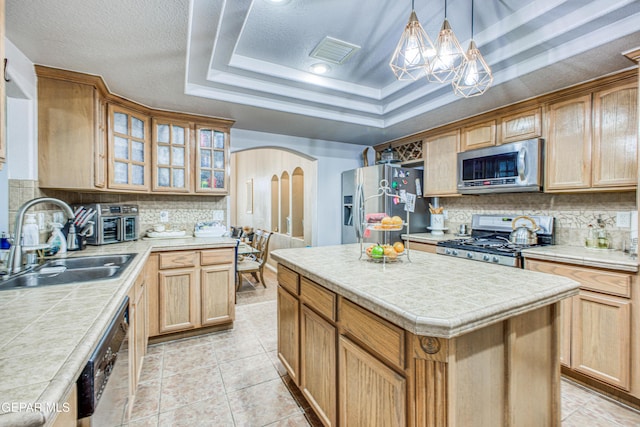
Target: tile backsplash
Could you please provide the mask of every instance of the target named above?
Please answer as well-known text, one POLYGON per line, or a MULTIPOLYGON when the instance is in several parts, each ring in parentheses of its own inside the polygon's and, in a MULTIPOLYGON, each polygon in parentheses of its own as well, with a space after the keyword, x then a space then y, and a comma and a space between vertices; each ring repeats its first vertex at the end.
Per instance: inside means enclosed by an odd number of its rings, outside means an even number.
MULTIPOLYGON (((225 215, 224 223, 227 224, 227 196, 179 196, 140 194, 82 193, 71 191, 40 189, 37 185, 37 181, 29 180, 9 180, 9 228, 13 232, 16 212, 23 203, 37 197, 52 197, 60 199, 70 204, 79 203, 130 203, 139 205, 140 213, 140 230, 142 234, 156 224, 160 223, 160 211, 167 211, 169 215, 169 221, 165 224, 168 229, 185 230, 193 233, 195 223, 201 221, 212 221, 213 210, 222 210, 225 215)), ((52 213, 61 209, 54 205, 36 205, 28 212, 45 213, 45 223, 52 221, 52 213)), ((50 233, 46 229, 41 231, 41 242, 45 241, 50 233)))
POLYGON ((636 192, 610 192, 602 193, 552 194, 540 193, 515 193, 491 194, 476 196, 464 196, 452 198, 440 198, 439 203, 447 212, 447 218, 444 225, 451 230, 457 230, 460 224, 471 224, 471 214, 500 214, 505 213, 523 215, 548 215, 555 217, 555 228, 556 244, 566 244, 576 246, 583 246, 588 224, 596 225, 599 218, 606 224, 606 229, 610 238, 612 248, 621 249, 624 240, 628 242, 630 229, 616 226, 616 212, 636 211, 636 192))

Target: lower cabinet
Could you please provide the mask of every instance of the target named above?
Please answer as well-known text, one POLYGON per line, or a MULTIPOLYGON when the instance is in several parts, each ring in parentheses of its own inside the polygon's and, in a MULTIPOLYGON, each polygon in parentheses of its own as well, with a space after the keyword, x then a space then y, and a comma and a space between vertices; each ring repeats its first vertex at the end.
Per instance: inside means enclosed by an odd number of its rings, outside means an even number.
POLYGON ((231 323, 235 317, 235 263, 234 248, 163 252, 152 254, 149 260, 149 337, 193 330, 200 328, 231 323))
POLYGON ((406 379, 388 367, 368 352, 344 336, 339 337, 339 380, 340 406, 340 425, 347 426, 371 426, 375 425, 386 426, 406 426, 406 379))
POLYGON ((408 244, 405 240, 405 246, 408 246, 410 250, 411 251, 415 250, 430 253, 436 253, 436 244, 431 244, 420 242, 409 241, 408 244))
POLYGON ((129 294, 130 301, 129 304, 129 367, 130 395, 135 394, 138 383, 147 346, 148 336, 147 305, 147 275, 145 269, 140 274, 134 283, 134 285, 129 294))
POLYGON ((299 386, 299 332, 300 328, 299 303, 297 296, 293 295, 279 285, 277 299, 278 344, 278 358, 283 364, 292 380, 299 386))
POLYGON ((636 275, 631 273, 529 259, 525 259, 526 269, 565 276, 581 282, 580 295, 562 301, 561 310, 560 346, 561 362, 567 369, 569 373, 576 372, 636 396, 639 396, 640 373, 631 365, 638 352, 638 337, 632 335, 633 324, 638 321, 637 305, 638 293, 636 275))

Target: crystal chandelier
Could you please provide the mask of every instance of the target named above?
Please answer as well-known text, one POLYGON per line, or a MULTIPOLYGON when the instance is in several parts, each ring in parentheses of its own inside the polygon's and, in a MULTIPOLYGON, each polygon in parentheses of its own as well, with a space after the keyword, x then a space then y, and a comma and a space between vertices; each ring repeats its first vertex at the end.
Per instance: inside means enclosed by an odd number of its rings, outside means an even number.
POLYGON ((471 11, 472 15, 471 32, 471 40, 466 54, 466 58, 459 71, 452 83, 455 95, 467 98, 484 94, 492 84, 493 80, 493 76, 489 67, 478 49, 473 39, 474 31, 474 0, 472 0, 472 6, 471 11))
POLYGON ((415 80, 426 75, 429 69, 429 58, 434 57, 435 51, 433 44, 421 25, 414 10, 414 0, 412 0, 412 11, 408 22, 403 32, 389 64, 397 79, 400 80, 415 80))

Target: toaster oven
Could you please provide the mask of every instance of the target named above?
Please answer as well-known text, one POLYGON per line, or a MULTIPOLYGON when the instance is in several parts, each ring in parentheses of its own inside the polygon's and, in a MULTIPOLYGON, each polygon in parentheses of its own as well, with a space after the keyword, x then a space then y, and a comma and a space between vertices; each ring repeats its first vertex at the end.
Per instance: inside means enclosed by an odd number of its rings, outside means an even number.
POLYGON ((138 205, 128 204, 105 204, 98 203, 86 205, 87 208, 93 208, 96 212, 94 219, 95 223, 93 236, 87 237, 86 243, 90 245, 102 245, 137 240, 139 233, 139 228, 138 205))

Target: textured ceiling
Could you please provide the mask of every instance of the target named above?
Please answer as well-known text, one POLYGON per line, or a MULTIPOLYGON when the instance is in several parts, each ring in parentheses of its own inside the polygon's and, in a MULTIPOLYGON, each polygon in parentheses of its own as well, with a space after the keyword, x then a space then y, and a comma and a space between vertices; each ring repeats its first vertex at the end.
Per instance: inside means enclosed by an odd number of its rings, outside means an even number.
MULTIPOLYGON (((462 100, 453 95, 450 86, 423 81, 397 82, 387 64, 410 14, 410 0, 291 0, 280 6, 265 0, 6 0, 7 37, 34 63, 102 75, 112 92, 156 108, 224 117, 236 120, 236 128, 370 145, 402 136, 633 66, 620 52, 640 47, 640 0, 475 0, 474 39, 496 75, 494 85, 484 96, 462 100), (342 65, 331 64, 331 71, 322 77, 309 73, 309 66, 317 62, 308 54, 327 35, 362 47, 342 65)), ((471 36, 471 0, 447 0, 447 18, 465 49, 471 36)), ((428 34, 435 39, 444 16, 444 0, 415 0, 415 11, 428 34)))

